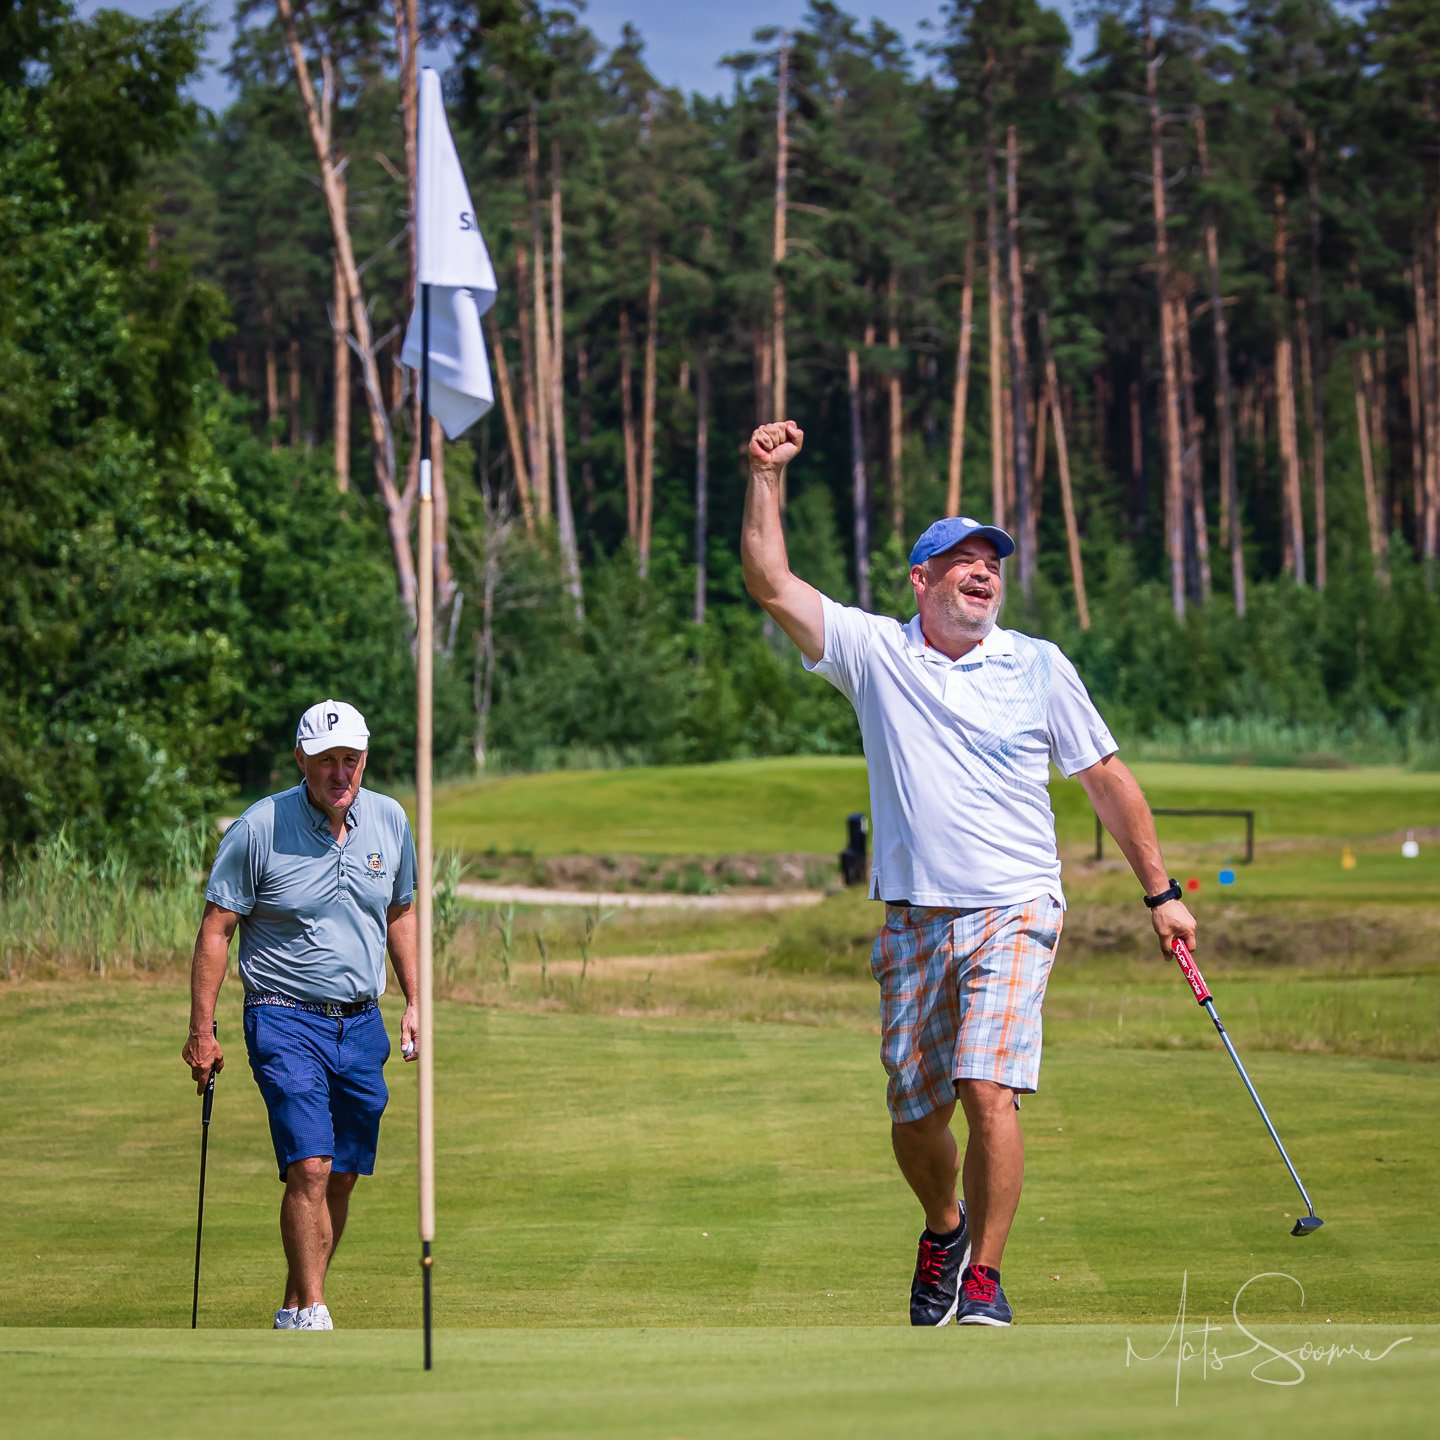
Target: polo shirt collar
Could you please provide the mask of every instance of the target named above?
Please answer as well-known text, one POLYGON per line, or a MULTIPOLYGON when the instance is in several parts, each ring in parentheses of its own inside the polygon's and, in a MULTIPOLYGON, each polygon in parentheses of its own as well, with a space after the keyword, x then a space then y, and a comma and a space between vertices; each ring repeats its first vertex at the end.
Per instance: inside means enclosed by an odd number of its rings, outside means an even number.
MULTIPOLYGON (((309 797, 306 783, 303 779, 296 788, 295 794, 311 828, 317 831, 323 830, 329 834, 328 819, 324 812, 315 805, 309 797)), ((346 811, 345 820, 347 829, 354 830, 358 824, 361 797, 365 793, 362 788, 346 811)))
POLYGON ((1015 647, 1012 633, 996 625, 982 641, 958 660, 952 661, 927 645, 918 613, 908 623, 905 628, 907 643, 913 654, 923 659, 928 647, 940 663, 962 667, 982 665, 987 659, 1015 655, 1015 647))

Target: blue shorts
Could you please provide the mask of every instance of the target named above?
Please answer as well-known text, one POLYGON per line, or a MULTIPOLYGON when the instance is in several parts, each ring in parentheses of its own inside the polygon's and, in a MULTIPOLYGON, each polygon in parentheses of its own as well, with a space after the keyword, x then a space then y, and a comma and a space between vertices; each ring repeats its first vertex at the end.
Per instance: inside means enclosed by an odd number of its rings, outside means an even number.
POLYGON ((330 1157, 333 1172, 363 1175, 373 1174, 381 1118, 389 1099, 382 1068, 390 1056, 390 1043, 378 1004, 361 1015, 342 1019, 309 1011, 268 1004, 246 1004, 243 1028, 250 1064, 266 1106, 280 1179, 284 1182, 290 1162, 313 1157, 330 1157))

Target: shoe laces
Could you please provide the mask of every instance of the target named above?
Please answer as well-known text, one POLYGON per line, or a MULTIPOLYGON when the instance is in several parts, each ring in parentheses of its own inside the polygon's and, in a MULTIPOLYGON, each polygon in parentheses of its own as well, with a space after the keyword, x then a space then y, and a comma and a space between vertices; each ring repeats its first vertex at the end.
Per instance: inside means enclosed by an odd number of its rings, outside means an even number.
POLYGON ((922 1279, 930 1283, 938 1284, 943 1278, 943 1268, 946 1255, 946 1248, 935 1244, 926 1238, 919 1241, 919 1251, 917 1267, 922 1279))
POLYGON ((964 1298, 988 1304, 994 1301, 998 1288, 997 1283, 978 1267, 973 1267, 968 1270, 963 1283, 964 1298))

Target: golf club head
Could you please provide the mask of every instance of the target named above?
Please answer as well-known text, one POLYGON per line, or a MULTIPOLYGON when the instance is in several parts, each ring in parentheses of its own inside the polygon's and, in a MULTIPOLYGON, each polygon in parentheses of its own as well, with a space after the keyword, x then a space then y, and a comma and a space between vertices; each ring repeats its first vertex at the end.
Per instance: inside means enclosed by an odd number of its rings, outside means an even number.
POLYGON ((1292 1236, 1306 1236, 1319 1229, 1324 1223, 1321 1218, 1313 1214, 1309 1214, 1296 1220, 1291 1232, 1292 1236))

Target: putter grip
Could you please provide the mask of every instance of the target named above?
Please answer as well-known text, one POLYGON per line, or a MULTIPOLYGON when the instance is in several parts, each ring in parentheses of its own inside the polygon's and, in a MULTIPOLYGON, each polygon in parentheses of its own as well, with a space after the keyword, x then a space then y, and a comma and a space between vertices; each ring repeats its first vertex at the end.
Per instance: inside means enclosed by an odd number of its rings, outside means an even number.
POLYGON ((1171 943, 1172 952, 1198 1003, 1204 1005, 1211 997, 1208 989, 1188 947, 1183 939, 1176 937, 1171 943))
MULTIPOLYGON (((202 1110, 202 1126, 208 1126, 211 1120, 217 1071, 212 1067, 209 1072, 205 1089, 203 1093, 202 1110)), ((212 1033, 218 1040, 218 1025, 212 1022, 212 1033)))

